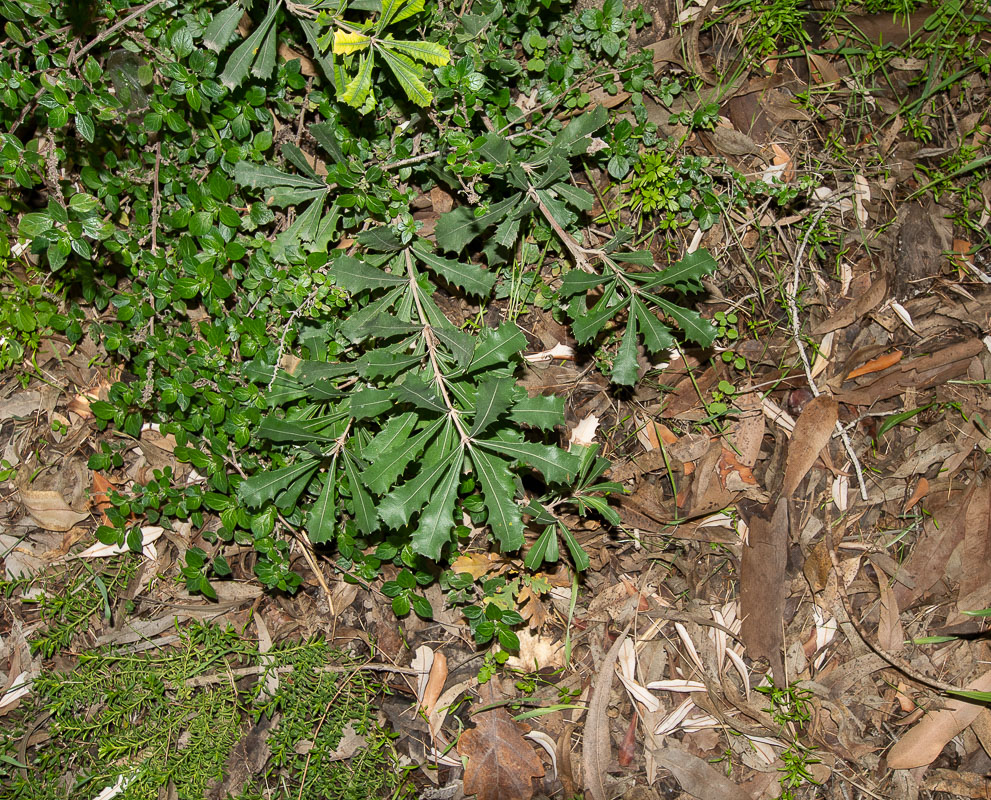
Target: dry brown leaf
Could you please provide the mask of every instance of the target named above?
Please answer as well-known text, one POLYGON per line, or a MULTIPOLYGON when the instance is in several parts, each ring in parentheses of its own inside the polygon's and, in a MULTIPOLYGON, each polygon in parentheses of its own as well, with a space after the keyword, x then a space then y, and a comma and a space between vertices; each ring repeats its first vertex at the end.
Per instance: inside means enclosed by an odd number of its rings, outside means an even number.
MULTIPOLYGON (((463 786, 465 794, 474 794, 481 800, 530 800, 533 795, 532 778, 544 776, 543 766, 535 751, 523 737, 524 730, 514 721, 502 706, 472 715, 476 726, 464 732, 460 737, 457 748, 459 754, 467 759, 464 775, 463 786)), ((496 702, 495 692, 486 684, 483 688, 483 702, 496 702)))
POLYGON ((952 243, 952 250, 953 256, 951 260, 953 264, 961 273, 960 277, 967 273, 973 265, 973 257, 971 254, 972 246, 968 241, 959 239, 954 239, 952 243))
POLYGON ((496 553, 468 553, 460 556, 452 563, 451 567, 454 572, 470 574, 476 580, 487 575, 495 575, 503 571, 506 567, 503 557, 496 553))
POLYGON ((312 59, 298 52, 283 42, 279 42, 277 51, 280 58, 285 61, 300 60, 300 73, 308 77, 312 77, 317 75, 316 67, 312 59))
POLYGON ((651 446, 648 450, 656 450, 660 448, 662 443, 667 446, 673 445, 678 442, 678 436, 667 426, 661 423, 649 420, 644 428, 651 446))
POLYGON ((890 353, 885 354, 871 360, 859 367, 853 370, 846 376, 846 380, 850 380, 864 375, 882 371, 891 367, 900 362, 904 354, 902 350, 895 350, 890 353))
POLYGON ((947 564, 953 552, 964 539, 967 509, 976 487, 971 487, 966 493, 958 492, 953 493, 944 507, 935 511, 933 517, 925 520, 922 534, 916 541, 908 558, 904 561, 895 577, 897 584, 894 589, 899 608, 908 608, 945 577, 947 564))
POLYGON ((929 491, 929 481, 925 477, 921 477, 918 482, 915 489, 903 508, 903 513, 907 514, 910 509, 914 507, 917 503, 927 495, 929 491))
POLYGON ((41 410, 42 404, 42 397, 40 392, 34 391, 24 391, 0 401, 0 421, 12 418, 27 417, 41 410))
POLYGON ((964 526, 965 532, 961 550, 961 567, 962 573, 958 593, 957 606, 958 618, 951 616, 947 621, 948 625, 966 618, 965 611, 975 611, 987 608, 991 602, 991 483, 985 483, 982 487, 976 488, 967 506, 964 526))
POLYGON ((813 329, 815 335, 821 335, 847 327, 878 306, 887 297, 888 287, 886 279, 882 277, 871 284, 864 293, 859 295, 853 300, 813 329))
POLYGON ((986 775, 972 772, 961 771, 956 769, 935 769, 926 773, 923 782, 923 786, 927 793, 940 793, 959 798, 973 798, 977 800, 985 800, 988 796, 988 779, 986 775))
POLYGON ((840 78, 839 74, 836 70, 825 57, 809 52, 810 68, 815 83, 822 85, 831 85, 839 82, 840 78))
POLYGON ((717 465, 721 482, 725 489, 734 492, 741 492, 749 498, 758 502, 767 502, 769 498, 756 481, 751 468, 741 463, 732 451, 724 447, 717 465))
POLYGON ((740 579, 740 614, 742 618, 741 637, 751 658, 765 658, 770 663, 775 680, 783 678, 783 637, 782 624, 787 584, 786 575, 789 532, 788 502, 779 500, 769 519, 755 515, 750 519, 749 546, 743 548, 740 579))
POLYGON ((701 800, 753 800, 753 796, 742 787, 736 784, 723 773, 700 757, 691 753, 681 744, 675 740, 668 738, 664 747, 651 749, 652 754, 657 763, 670 771, 685 792, 701 800))
MULTIPOLYGON (((890 769, 910 769, 931 764, 938 756, 948 742, 968 726, 984 709, 983 705, 955 698, 948 700, 945 708, 926 716, 897 742, 888 753, 887 764, 890 769)), ((985 692, 991 691, 991 670, 966 685, 965 690, 985 692)))
POLYGON ((879 573, 878 579, 880 594, 880 609, 878 631, 878 643, 885 651, 897 653, 904 648, 905 635, 900 620, 899 610, 895 596, 885 576, 879 573))
POLYGON ((40 527, 46 530, 61 532, 67 531, 90 516, 88 512, 80 512, 73 509, 58 491, 50 490, 35 490, 22 486, 18 486, 20 499, 30 517, 40 527))
POLYGON ((447 660, 445 654, 435 650, 433 661, 425 687, 420 702, 420 706, 424 713, 429 717, 432 713, 441 694, 448 675, 447 660))
POLYGON ((520 646, 518 654, 510 657, 506 663, 509 668, 517 668, 527 672, 539 671, 545 669, 561 669, 564 665, 564 643, 559 639, 549 636, 535 634, 528 628, 524 628, 517 631, 520 646))
POLYGON ((91 499, 95 508, 101 512, 103 524, 107 525, 111 524, 107 518, 106 511, 112 504, 109 499, 107 493, 110 489, 114 488, 114 484, 101 473, 94 471, 92 481, 91 499))
POLYGON ((791 497, 828 443, 838 418, 838 405, 829 395, 821 395, 808 402, 797 421, 788 448, 784 479, 781 491, 781 498, 791 497))
POLYGON ((536 593, 535 594, 529 586, 525 586, 520 589, 517 599, 520 613, 528 623, 528 628, 538 632, 550 615, 546 605, 536 593))
POLYGON ((765 417, 762 408, 760 393, 752 390, 750 385, 743 387, 737 398, 736 404, 741 412, 740 416, 733 424, 731 428, 731 438, 740 463, 751 468, 757 463, 763 441, 766 426, 765 417))
POLYGON ((611 741, 607 711, 616 665, 621 647, 630 629, 631 622, 616 639, 603 660, 593 681, 591 694, 589 699, 584 731, 582 755, 585 787, 591 800, 608 800, 613 796, 605 791, 604 780, 611 757, 611 741))
POLYGON ((429 195, 434 213, 442 214, 446 213, 453 208, 454 198, 442 188, 435 186, 430 190, 429 195))
POLYGON ((793 180, 795 176, 794 163, 791 155, 775 142, 770 143, 774 155, 772 162, 773 167, 781 168, 781 178, 783 182, 787 183, 793 180))

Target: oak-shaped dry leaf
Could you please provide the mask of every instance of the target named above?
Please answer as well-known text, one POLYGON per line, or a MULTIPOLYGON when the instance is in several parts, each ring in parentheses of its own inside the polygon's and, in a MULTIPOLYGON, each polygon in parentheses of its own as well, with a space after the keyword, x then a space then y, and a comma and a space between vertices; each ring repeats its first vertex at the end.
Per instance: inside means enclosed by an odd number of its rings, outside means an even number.
POLYGON ((462 787, 466 795, 475 794, 479 800, 531 800, 533 793, 532 778, 544 776, 543 764, 533 748, 523 737, 524 732, 502 706, 473 715, 475 727, 464 732, 460 737, 457 748, 459 754, 467 760, 462 787))
POLYGON ((598 417, 593 414, 589 414, 576 425, 572 430, 569 444, 569 450, 573 446, 582 446, 586 447, 594 444, 595 435, 600 421, 598 417))
POLYGON ((460 555, 451 565, 452 571, 459 574, 466 573, 476 580, 484 576, 495 576, 507 569, 508 563, 504 557, 498 554, 473 552, 460 555))

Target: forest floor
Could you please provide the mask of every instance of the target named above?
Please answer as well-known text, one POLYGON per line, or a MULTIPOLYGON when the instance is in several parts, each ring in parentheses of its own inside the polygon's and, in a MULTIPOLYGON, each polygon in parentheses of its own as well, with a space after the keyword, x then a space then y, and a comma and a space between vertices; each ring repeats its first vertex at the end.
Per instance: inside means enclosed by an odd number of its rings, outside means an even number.
MULTIPOLYGON (((13 769, 56 769, 58 753, 39 763, 34 755, 61 736, 90 737, 108 765, 126 726, 170 732, 162 751, 150 736, 145 753, 162 761, 163 798, 189 770, 204 770, 200 796, 415 796, 425 798, 652 798, 689 796, 711 800, 989 797, 991 711, 950 691, 991 692, 987 625, 991 596, 990 392, 991 246, 991 80, 976 70, 942 86, 921 79, 955 43, 887 62, 884 72, 863 67, 874 42, 918 42, 925 9, 905 18, 868 14, 849 23, 865 37, 832 56, 771 54, 763 64, 739 62, 739 19, 674 27, 676 10, 662 1, 647 8, 655 23, 639 34, 661 72, 690 69, 705 79, 668 109, 656 106, 656 122, 691 155, 790 185, 814 175, 816 204, 793 216, 743 204, 706 230, 684 228, 685 248, 706 247, 719 264, 699 309, 722 328, 715 352, 686 348, 661 365, 640 352, 641 380, 633 391, 618 391, 586 356, 551 357, 557 345, 583 351, 550 312, 529 301, 517 321, 531 342, 520 380, 530 392, 564 396, 568 431, 600 444, 625 492, 610 501, 622 524, 576 517, 567 521, 592 562, 581 576, 565 567, 530 575, 517 557, 472 548, 454 562, 453 570, 512 584, 523 616, 519 652, 502 664, 476 645, 467 622, 436 585, 427 590, 434 619, 395 615, 389 597, 345 581, 326 561, 293 556, 304 585, 294 594, 265 593, 250 579, 216 582, 216 601, 182 589, 179 554, 200 541, 191 525, 147 529, 144 555, 125 555, 92 541, 112 483, 86 466, 88 454, 122 434, 97 430, 86 404, 119 370, 90 339, 71 351, 58 339, 43 343, 33 372, 9 371, 0 387, 0 452, 33 453, 50 480, 21 486, 14 470, 0 499, 5 597, 0 600, 0 722, 24 712, 32 679, 64 682, 62 693, 91 692, 87 718, 48 724, 57 707, 26 720, 15 748, 0 754, 13 769), (291 688, 319 721, 281 726, 262 713, 266 701, 291 688), (670 117, 703 101, 719 104, 715 127, 691 132, 670 117), (760 680, 767 669, 783 677, 772 689, 760 680)), ((146 484, 153 470, 171 467, 180 484, 191 468, 173 457, 175 443, 147 426, 111 471, 146 484)), ((588 216, 587 242, 599 242, 621 197, 607 175, 587 173, 581 179, 601 200, 588 216)), ((449 197, 425 195, 419 216, 427 232, 449 197)), ((990 26, 965 44, 987 58, 990 26)), ((487 315, 511 316, 510 298, 494 301, 487 315)), ((250 576, 251 548, 244 548, 234 574, 250 576)), ((457 317, 460 298, 440 298, 446 312, 457 317)), ((622 113, 626 96, 596 98, 622 113)))

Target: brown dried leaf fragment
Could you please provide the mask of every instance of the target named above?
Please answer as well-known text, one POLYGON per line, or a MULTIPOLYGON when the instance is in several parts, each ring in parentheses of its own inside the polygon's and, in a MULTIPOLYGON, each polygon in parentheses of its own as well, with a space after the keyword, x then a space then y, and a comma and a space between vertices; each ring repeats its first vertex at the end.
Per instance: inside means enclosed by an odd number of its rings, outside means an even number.
MULTIPOLYGON (((473 715, 476 726, 461 735, 457 748, 459 754, 468 759, 463 782, 465 794, 475 794, 479 800, 530 800, 533 795, 532 778, 544 776, 544 768, 537 754, 523 736, 523 731, 502 706, 473 715)), ((489 697, 482 700, 495 700, 494 692, 489 688, 489 697)))
POLYGON ((838 418, 838 403, 827 395, 821 395, 808 402, 796 423, 789 446, 781 495, 782 499, 791 497, 828 443, 838 418))
MULTIPOLYGON (((949 741, 974 721, 984 708, 981 704, 955 698, 948 701, 945 708, 926 716, 897 742, 888 753, 887 764, 890 769, 910 769, 931 764, 949 741)), ((991 691, 991 670, 968 684, 965 690, 985 692, 991 691)))

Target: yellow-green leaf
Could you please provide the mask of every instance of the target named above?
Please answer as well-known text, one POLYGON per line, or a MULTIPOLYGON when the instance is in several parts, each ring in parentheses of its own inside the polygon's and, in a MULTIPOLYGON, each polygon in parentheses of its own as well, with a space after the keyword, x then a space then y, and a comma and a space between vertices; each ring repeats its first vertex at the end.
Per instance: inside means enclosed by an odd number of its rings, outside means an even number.
POLYGON ((371 72, 372 72, 373 57, 370 52, 367 57, 363 54, 359 60, 356 73, 346 86, 344 92, 341 96, 342 101, 356 108, 361 107, 371 90, 372 86, 371 72))
POLYGON ((437 43, 425 41, 386 40, 383 45, 403 53, 413 59, 435 66, 442 66, 450 63, 450 54, 448 50, 437 43))
POLYGON ((424 9, 424 4, 423 0, 383 0, 382 7, 382 14, 377 24, 377 29, 381 31, 392 23, 401 21, 410 17, 420 12, 424 9))
POLYGON ((352 55, 370 46, 371 37, 363 34, 335 29, 332 51, 335 55, 352 55))

